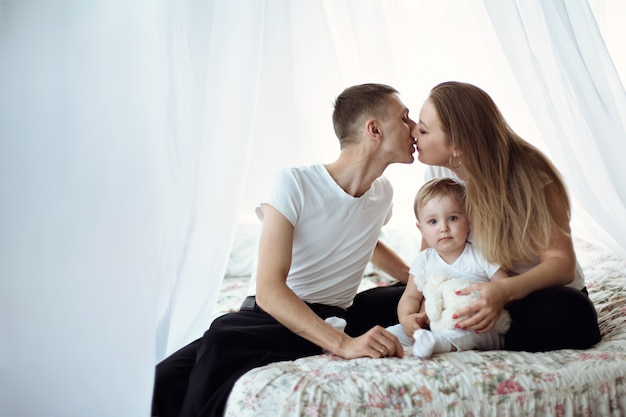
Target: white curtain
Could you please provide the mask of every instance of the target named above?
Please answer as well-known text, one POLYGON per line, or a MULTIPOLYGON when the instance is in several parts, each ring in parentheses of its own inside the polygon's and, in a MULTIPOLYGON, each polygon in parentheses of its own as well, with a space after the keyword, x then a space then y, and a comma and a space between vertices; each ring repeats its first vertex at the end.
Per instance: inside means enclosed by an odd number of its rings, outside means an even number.
POLYGON ((163 48, 162 62, 157 68, 161 69, 165 128, 167 148, 164 155, 163 204, 166 211, 163 233, 160 237, 159 293, 156 353, 159 360, 199 335, 208 328, 211 311, 218 295, 236 225, 238 209, 243 192, 243 184, 250 158, 257 101, 264 22, 264 2, 239 1, 222 2, 164 2, 158 12, 160 41, 163 48))
MULTIPOLYGON (((605 108, 621 99, 604 94, 624 90, 596 73, 612 71, 608 60, 599 58, 588 78, 569 78, 569 88, 543 92, 560 117, 569 117, 554 128, 536 114, 526 90, 538 83, 513 72, 488 16, 497 26, 515 4, 500 11, 473 1, 381 0, 150 1, 70 0, 49 1, 0 0, 0 281, 0 416, 148 416, 155 362, 203 334, 220 287, 237 222, 249 222, 253 208, 264 195, 273 171, 280 166, 332 161, 338 150, 330 119, 333 98, 346 86, 362 82, 384 82, 399 89, 414 118, 432 86, 441 81, 453 79, 475 83, 491 93, 513 128, 552 154, 581 155, 580 144, 588 141, 594 165, 582 164, 580 157, 554 160, 565 172, 575 160, 584 176, 581 188, 568 171, 566 176, 573 194, 583 196, 592 189, 604 216, 623 198, 616 148, 595 147, 589 137, 604 137, 598 122, 624 120, 623 113, 607 112, 571 130, 566 122, 577 117, 575 106, 594 102, 580 99, 572 91, 580 82, 584 95, 593 87, 605 108), (591 182, 597 170, 605 176, 601 185, 591 182), (562 108, 561 92, 573 102, 562 108)), ((391 166, 387 172, 395 186, 395 215, 390 226, 416 234, 410 203, 423 178, 423 165, 391 166)), ((521 38, 553 35, 530 26, 515 31, 521 38)), ((605 223, 597 229, 613 242, 625 235, 605 223)), ((561 20, 562 7, 545 15, 546 29, 561 20)), ((571 22, 575 30, 595 30, 589 17, 571 22)), ((532 56, 519 50, 538 67, 551 58, 549 54, 532 56)), ((574 39, 578 42, 602 43, 596 35, 574 39)), ((585 206, 592 217, 596 207, 585 206)))
POLYGON ((505 0, 484 0, 492 21, 530 109, 542 132, 553 159, 564 175, 577 204, 574 209, 581 212, 587 237, 606 244, 617 250, 626 251, 626 224, 622 219, 626 218, 626 168, 622 157, 626 154, 626 94, 589 5, 586 1, 573 1, 559 0, 544 2, 505 0))
POLYGON ((159 57, 155 8, 138 3, 64 1, 54 2, 1 1, 0 10, 0 416, 129 416, 148 415, 155 357, 155 312, 159 266, 159 245, 162 223, 163 136, 160 79, 155 70, 159 57))

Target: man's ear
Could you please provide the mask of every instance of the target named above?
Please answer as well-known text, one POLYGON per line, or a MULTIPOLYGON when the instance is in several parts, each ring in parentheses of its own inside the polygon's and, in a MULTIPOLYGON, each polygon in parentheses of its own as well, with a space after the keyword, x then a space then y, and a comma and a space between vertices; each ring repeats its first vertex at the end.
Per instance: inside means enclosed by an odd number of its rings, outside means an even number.
POLYGON ((366 129, 369 136, 373 138, 378 139, 380 136, 380 130, 378 126, 378 122, 374 119, 368 119, 366 123, 366 129))

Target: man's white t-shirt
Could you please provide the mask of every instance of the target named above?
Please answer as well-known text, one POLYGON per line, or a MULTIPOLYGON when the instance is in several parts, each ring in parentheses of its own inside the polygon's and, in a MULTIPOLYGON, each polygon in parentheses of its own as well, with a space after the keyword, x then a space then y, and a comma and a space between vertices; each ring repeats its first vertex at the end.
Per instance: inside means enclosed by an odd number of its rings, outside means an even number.
MULTIPOLYGON (((444 177, 453 178, 461 182, 464 182, 451 170, 447 168, 439 166, 428 166, 425 173, 425 181, 435 178, 442 178, 444 177)), ((585 287, 585 283, 584 274, 580 265, 577 260, 576 265, 576 275, 574 280, 566 286, 581 290, 585 287)), ((538 259, 535 262, 527 264, 520 264, 515 266, 514 274, 521 274, 529 270, 540 263, 538 259)), ((468 240, 472 241, 473 234, 471 232, 468 240)))
MULTIPOLYGON (((303 300, 310 303, 318 303, 346 308, 350 306, 361 282, 365 268, 370 260, 382 227, 391 218, 393 191, 390 181, 382 176, 375 180, 368 191, 358 198, 346 193, 334 180, 322 164, 303 167, 282 169, 277 173, 268 199, 255 209, 257 216, 262 222, 264 206, 269 204, 283 214, 294 227, 294 235, 291 266, 287 278, 287 285, 303 300)), ((256 292, 256 261, 248 293, 253 296, 256 292)))

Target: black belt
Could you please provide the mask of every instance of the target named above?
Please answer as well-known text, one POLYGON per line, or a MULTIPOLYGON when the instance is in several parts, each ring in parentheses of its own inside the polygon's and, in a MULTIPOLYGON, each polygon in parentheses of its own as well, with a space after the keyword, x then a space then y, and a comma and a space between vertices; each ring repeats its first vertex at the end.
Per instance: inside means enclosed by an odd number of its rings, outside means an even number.
POLYGON ((255 296, 249 296, 244 299, 244 300, 241 305, 240 310, 241 310, 264 311, 257 305, 256 301, 255 296))
MULTIPOLYGON (((345 317, 345 310, 339 307, 307 302, 306 304, 319 316, 323 318, 330 317, 330 316, 345 317)), ((255 296, 249 296, 244 299, 239 310, 250 311, 265 312, 256 302, 255 296)))

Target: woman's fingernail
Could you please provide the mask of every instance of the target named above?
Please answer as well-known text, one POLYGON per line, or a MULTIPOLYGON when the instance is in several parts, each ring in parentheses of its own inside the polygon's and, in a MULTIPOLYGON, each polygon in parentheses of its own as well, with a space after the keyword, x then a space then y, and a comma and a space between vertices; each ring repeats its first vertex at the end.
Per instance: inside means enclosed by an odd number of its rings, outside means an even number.
POLYGON ((461 294, 461 290, 456 290, 455 293, 456 295, 460 295, 461 294))
POLYGON ((453 314, 452 318, 455 319, 457 319, 459 317, 455 314, 453 314))

